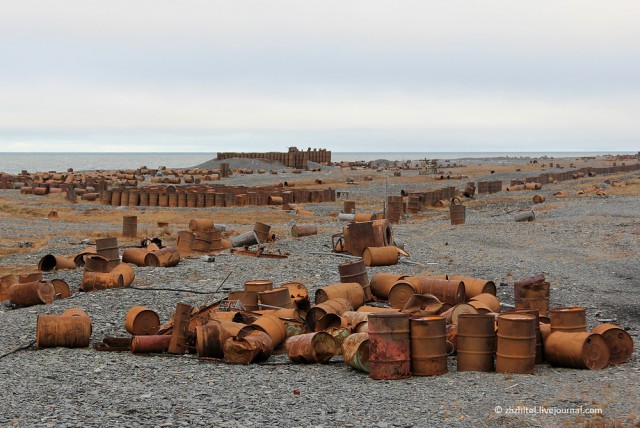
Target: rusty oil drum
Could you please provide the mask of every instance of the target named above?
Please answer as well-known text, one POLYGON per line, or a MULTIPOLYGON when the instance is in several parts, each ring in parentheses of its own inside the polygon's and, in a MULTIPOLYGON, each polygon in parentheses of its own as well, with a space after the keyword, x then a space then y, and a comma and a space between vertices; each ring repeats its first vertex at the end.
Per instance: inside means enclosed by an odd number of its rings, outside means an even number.
POLYGON ((258 318, 255 322, 250 325, 244 327, 239 331, 238 336, 243 337, 253 330, 260 330, 268 334, 272 341, 272 346, 276 347, 286 339, 286 327, 281 319, 276 316, 269 313, 265 313, 258 318))
POLYGON ((552 333, 557 331, 570 332, 587 332, 586 309, 581 307, 564 307, 562 308, 555 308, 550 310, 550 324, 552 333))
POLYGON ((416 319, 411 319, 410 323, 411 335, 411 372, 415 375, 424 376, 441 375, 447 373, 447 355, 446 332, 446 322, 444 317, 440 316, 429 316, 416 319))
POLYGON ((540 364, 544 362, 544 352, 543 337, 542 332, 540 326, 540 319, 538 310, 528 309, 530 310, 514 310, 513 312, 528 314, 534 316, 536 319, 535 323, 536 331, 536 351, 535 364, 540 364))
POLYGON ((262 331, 250 330, 245 335, 229 338, 224 344, 224 357, 227 362, 235 364, 248 364, 252 362, 257 362, 265 360, 271 356, 274 346, 272 339, 269 335, 262 331))
POLYGON ((363 287, 365 295, 365 301, 373 300, 366 269, 363 259, 351 261, 338 264, 338 272, 340 277, 340 281, 348 283, 353 282, 357 282, 363 287))
POLYGON ((131 342, 131 353, 163 353, 168 351, 171 339, 171 335, 147 335, 145 336, 134 336, 131 342))
POLYGON ((611 324, 600 324, 592 330, 592 333, 601 334, 605 339, 609 347, 610 353, 609 364, 621 364, 627 361, 633 354, 633 339, 627 332, 618 326, 611 324))
POLYGON ((160 319, 156 312, 143 306, 134 306, 127 312, 124 325, 127 332, 134 336, 155 335, 158 331, 160 327, 160 319))
POLYGON ((466 207, 463 205, 450 205, 450 219, 451 225, 460 225, 465 223, 465 219, 466 207))
POLYGON ((123 231, 122 233, 124 237, 137 237, 137 216, 123 216, 123 231))
POLYGON ((514 283, 515 309, 538 309, 540 317, 545 317, 549 315, 549 307, 550 283, 546 282, 543 275, 537 275, 514 283))
POLYGON ((252 280, 244 282, 244 291, 253 291, 260 292, 270 290, 273 288, 273 282, 269 280, 252 280))
POLYGON ((317 332, 298 335, 288 338, 285 344, 287 354, 290 360, 300 363, 327 363, 336 353, 338 348, 335 339, 331 334, 324 332, 317 332))
POLYGON ((355 333, 348 336, 343 342, 341 350, 344 362, 351 367, 364 372, 369 373, 370 370, 369 361, 370 352, 369 333, 355 333))
POLYGON ((465 286, 464 282, 456 280, 449 280, 432 277, 420 276, 418 277, 406 277, 405 280, 413 284, 416 290, 417 294, 432 294, 438 298, 441 302, 455 305, 464 302, 465 298, 465 286))
POLYGON ((223 358, 224 354, 224 345, 227 339, 236 336, 245 325, 241 323, 223 320, 211 320, 205 325, 196 327, 196 345, 197 355, 201 357, 223 358))
POLYGON ((364 305, 365 297, 364 290, 360 284, 355 282, 349 283, 342 282, 340 283, 334 284, 323 287, 317 290, 315 296, 315 303, 322 303, 332 299, 340 298, 344 298, 350 301, 355 310, 356 309, 364 305))
POLYGON ((496 287, 494 282, 492 281, 477 278, 455 275, 453 275, 448 278, 450 280, 455 280, 464 282, 465 288, 465 293, 466 299, 470 299, 480 294, 487 293, 496 296, 496 287))
POLYGON ((512 312, 504 314, 498 316, 497 348, 496 353, 496 372, 505 373, 532 374, 534 370, 536 354, 536 326, 535 328, 536 317, 533 315, 512 312))
POLYGON ((344 312, 353 310, 353 306, 349 300, 342 298, 336 298, 318 304, 309 310, 306 315, 306 323, 311 330, 315 330, 316 323, 327 314, 334 314, 339 317, 344 312))
POLYGON ((294 306, 290 296, 289 289, 287 288, 276 288, 271 290, 263 291, 258 293, 260 303, 271 306, 281 308, 293 308, 294 306))
POLYGON ((416 294, 416 290, 413 284, 405 280, 399 280, 392 286, 389 292, 389 302, 393 308, 402 309, 410 298, 415 294, 416 294))
POLYGON ((255 311, 259 309, 258 304, 258 292, 254 291, 230 291, 228 294, 228 300, 239 300, 244 307, 246 311, 255 311))
POLYGON ((492 315, 474 314, 461 314, 458 320, 456 340, 457 362, 457 371, 471 371, 490 372, 494 371, 495 336, 495 319, 492 315))
POLYGON ((55 299, 56 293, 54 285, 50 282, 46 281, 33 281, 35 282, 17 283, 11 285, 8 290, 8 299, 12 304, 24 306, 29 306, 41 304, 47 304, 52 303, 55 299))
POLYGON ((373 313, 368 316, 370 348, 370 357, 369 361, 371 378, 379 380, 386 379, 403 379, 411 376, 410 341, 410 328, 409 315, 402 313, 373 313))
POLYGON ((398 264, 399 256, 398 249, 394 246, 387 246, 385 247, 366 247, 363 251, 362 258, 366 266, 386 266, 398 264))
POLYGON ((297 224, 292 226, 291 231, 291 235, 296 238, 308 236, 317 235, 318 231, 317 225, 313 224, 297 224))
POLYGON ((152 267, 172 267, 177 265, 180 261, 180 253, 176 248, 172 247, 166 247, 159 250, 151 252, 145 256, 145 265, 152 267))
POLYGON ((604 337, 600 334, 585 332, 569 332, 557 331, 549 334, 545 341, 544 347, 546 360, 553 366, 583 369, 603 369, 609 361, 610 355, 609 347, 604 337))
POLYGON ((67 313, 67 315, 39 315, 37 319, 36 344, 37 348, 65 347, 70 348, 80 348, 89 346, 92 330, 91 321, 88 316, 78 315, 67 313))
POLYGON ((371 291, 373 295, 379 298, 384 300, 388 300, 390 291, 393 285, 399 280, 406 276, 395 274, 379 272, 374 275, 371 280, 370 285, 371 291))

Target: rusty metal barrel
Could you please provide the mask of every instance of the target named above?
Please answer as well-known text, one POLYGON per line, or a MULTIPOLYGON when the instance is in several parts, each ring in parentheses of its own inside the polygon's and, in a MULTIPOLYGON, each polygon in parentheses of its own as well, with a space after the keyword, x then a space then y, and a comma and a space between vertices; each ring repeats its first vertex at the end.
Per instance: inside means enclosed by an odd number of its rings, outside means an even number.
POLYGON ((47 304, 52 303, 55 299, 56 293, 54 285, 48 281, 32 281, 34 282, 20 283, 16 283, 11 285, 8 290, 8 299, 12 304, 24 306, 29 306, 41 304, 47 304))
POLYGON ((633 354, 633 339, 625 330, 616 325, 604 323, 606 324, 601 324, 593 329, 591 333, 601 334, 608 344, 610 353, 609 364, 621 364, 627 361, 633 354))
POLYGON ((206 325, 196 327, 196 348, 198 357, 205 357, 222 358, 224 355, 224 345, 227 339, 236 336, 245 325, 244 324, 230 321, 213 319, 209 321, 206 325))
POLYGON ((405 280, 399 280, 392 286, 389 292, 389 302, 393 308, 402 309, 410 298, 416 293, 416 289, 413 284, 405 280))
POLYGON ((451 225, 460 225, 465 223, 466 207, 463 205, 450 205, 450 219, 451 225))
POLYGON ((290 360, 300 363, 326 363, 336 354, 337 348, 336 340, 331 334, 324 332, 315 332, 294 336, 287 339, 285 346, 287 354, 290 360))
POLYGON ((146 255, 145 260, 145 265, 152 267, 172 267, 176 265, 180 262, 180 253, 176 248, 172 247, 166 247, 159 250, 150 253, 146 255))
POLYGON ((344 362, 351 367, 364 372, 369 373, 370 369, 369 361, 370 353, 369 333, 354 333, 347 337, 343 342, 341 350, 344 362))
POLYGON ((545 279, 543 275, 538 275, 521 280, 515 282, 514 286, 515 308, 518 309, 537 309, 541 317, 546 317, 549 313, 549 307, 550 285, 545 279))
POLYGON ((411 319, 410 323, 411 337, 411 371, 413 375, 426 376, 440 375, 447 372, 446 322, 444 317, 440 316, 429 316, 416 319, 411 319))
POLYGON ((160 319, 156 312, 144 306, 134 306, 127 312, 124 325, 127 332, 134 336, 156 335, 160 327, 160 319))
POLYGON ((145 256, 151 252, 145 248, 127 248, 123 250, 122 258, 122 262, 126 263, 130 263, 135 265, 141 267, 145 266, 145 256))
POLYGON ((281 308, 291 308, 294 306, 287 288, 276 288, 270 290, 259 292, 258 295, 260 303, 271 306, 281 308))
POLYGON ((326 286, 319 289, 315 292, 315 303, 323 303, 330 299, 343 298, 349 300, 353 307, 356 309, 364 305, 365 298, 364 291, 361 285, 358 283, 352 282, 354 283, 339 283, 326 286))
POLYGON ((370 348, 370 377, 377 380, 388 379, 399 379, 411 377, 410 340, 410 328, 409 315, 402 313, 373 313, 368 316, 370 348))
POLYGON ((547 337, 544 344, 546 360, 554 366, 583 369, 603 369, 609 361, 610 355, 609 347, 604 337, 600 334, 585 332, 570 332, 556 331, 550 333, 547 337))
POLYGON ((387 199, 386 215, 384 216, 393 224, 398 224, 403 211, 403 200, 402 196, 388 196, 387 199))
POLYGON ((399 280, 405 277, 404 275, 395 274, 389 273, 384 273, 380 272, 375 274, 372 278, 370 282, 371 291, 373 295, 379 298, 384 300, 388 300, 390 291, 392 286, 399 280))
POLYGON ((345 200, 343 203, 343 213, 347 214, 351 214, 355 212, 356 204, 355 206, 355 201, 349 200, 345 200))
POLYGON ((342 298, 338 298, 336 299, 332 299, 316 305, 307 312, 306 317, 306 322, 310 330, 315 330, 316 324, 319 320, 327 314, 334 314, 338 316, 347 311, 354 310, 349 300, 342 298))
MULTIPOLYGON (((490 312, 500 313, 501 307, 500 302, 494 294, 482 293, 470 299, 470 303, 475 302, 473 301, 481 302, 490 308, 490 312)), ((466 282, 465 285, 466 288, 466 282)))
POLYGON ((542 332, 540 327, 540 323, 539 310, 529 309, 527 310, 514 310, 513 312, 521 313, 531 315, 536 318, 535 324, 536 332, 536 349, 535 364, 540 364, 544 362, 544 349, 542 332))
POLYGON ((318 231, 317 225, 313 224, 297 224, 292 226, 291 231, 291 235, 296 238, 314 235, 317 235, 318 231))
POLYGON ((137 237, 137 216, 123 216, 123 231, 122 233, 124 237, 137 237))
POLYGON ((252 330, 261 330, 268 334, 272 340, 272 346, 276 347, 286 339, 286 328, 282 320, 276 316, 268 313, 265 313, 250 325, 243 327, 238 334, 238 336, 243 336, 252 330))
POLYGON ((495 319, 492 315, 470 314, 461 314, 458 320, 456 340, 457 360, 457 371, 471 371, 490 372, 494 371, 495 337, 495 319))
POLYGON ((200 218, 198 219, 191 219, 189 223, 189 228, 191 231, 195 231, 208 230, 214 229, 214 221, 213 219, 205 218, 200 218))
POLYGON ((269 280, 252 280, 244 282, 244 291, 253 291, 260 292, 270 290, 273 288, 273 282, 269 280))
POLYGON ((464 302, 465 298, 465 285, 462 281, 420 276, 421 277, 406 277, 405 280, 413 284, 416 289, 417 294, 433 294, 442 302, 454 305, 464 302))
POLYGON ((135 279, 135 273, 132 267, 127 263, 119 263, 116 267, 111 270, 110 275, 122 275, 123 281, 123 287, 127 287, 131 285, 135 279))
POLYGON ((338 272, 340 276, 340 281, 346 283, 357 282, 362 286, 365 296, 365 301, 369 301, 372 300, 372 294, 367 274, 366 267, 363 260, 359 259, 338 264, 338 272))
POLYGON ((93 272, 85 271, 82 278, 82 284, 79 290, 82 291, 93 291, 111 288, 122 288, 124 284, 123 274, 117 274, 98 272, 93 272))
POLYGON ((496 295, 496 287, 493 281, 477 278, 455 275, 453 275, 448 277, 449 280, 461 281, 464 282, 466 299, 470 299, 480 294, 488 293, 489 294, 496 295))
POLYGON ((37 319, 36 344, 37 348, 65 347, 70 348, 77 348, 89 346, 92 330, 91 321, 86 313, 82 316, 78 316, 71 313, 60 315, 39 315, 37 319))
POLYGON ((399 254, 398 249, 394 246, 387 246, 385 247, 368 247, 363 250, 362 258, 366 266, 388 266, 397 264, 399 259, 399 254))
POLYGON ((258 291, 230 291, 228 294, 228 300, 239 300, 242 304, 246 311, 255 311, 259 309, 258 302, 258 291))
POLYGON ((265 243, 269 241, 271 226, 267 224, 259 222, 256 222, 253 229, 256 235, 259 244, 260 243, 265 243))
POLYGON ((563 308, 555 308, 550 310, 550 318, 551 332, 561 331, 566 332, 587 332, 586 309, 581 307, 565 307, 563 308))
POLYGON ((136 336, 132 338, 130 349, 132 353, 163 353, 168 352, 171 339, 171 335, 149 335, 145 336, 136 336))
POLYGON ((496 372, 507 373, 532 374, 535 366, 536 348, 536 326, 535 328, 536 317, 528 314, 512 312, 504 314, 498 316, 497 348, 496 353, 496 372))
POLYGON ((73 259, 65 257, 59 256, 55 256, 51 254, 48 254, 41 258, 38 264, 38 269, 44 272, 55 270, 71 269, 75 269, 77 267, 73 259))
POLYGON ((258 362, 268 359, 271 355, 275 345, 271 337, 263 331, 259 330, 248 330, 245 335, 228 338, 224 345, 224 357, 227 362, 235 364, 248 364, 252 362, 258 362))

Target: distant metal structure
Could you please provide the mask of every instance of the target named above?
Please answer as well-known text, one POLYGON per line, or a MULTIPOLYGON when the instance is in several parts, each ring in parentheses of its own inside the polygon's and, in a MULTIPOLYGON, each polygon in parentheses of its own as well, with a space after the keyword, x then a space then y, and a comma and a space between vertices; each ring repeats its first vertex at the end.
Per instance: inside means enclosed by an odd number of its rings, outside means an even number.
POLYGON ((223 160, 231 158, 244 158, 261 159, 277 161, 288 167, 299 169, 307 169, 309 161, 322 164, 331 164, 331 151, 324 149, 313 149, 309 148, 305 151, 301 151, 296 147, 290 147, 286 153, 280 152, 266 152, 262 153, 254 152, 247 153, 243 152, 219 152, 217 155, 217 160, 223 160))

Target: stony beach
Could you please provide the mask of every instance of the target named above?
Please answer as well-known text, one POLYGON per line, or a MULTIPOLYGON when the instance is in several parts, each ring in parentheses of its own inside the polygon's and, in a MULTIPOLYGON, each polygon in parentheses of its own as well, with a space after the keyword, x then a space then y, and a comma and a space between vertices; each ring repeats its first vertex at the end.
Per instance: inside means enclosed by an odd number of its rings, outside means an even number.
MULTIPOLYGON (((636 342, 633 356, 627 363, 598 370, 582 370, 536 365, 534 375, 456 372, 456 357, 449 357, 447 375, 378 382, 344 364, 339 356, 326 365, 294 364, 284 354, 274 355, 267 362, 243 366, 200 360, 194 355, 134 355, 128 352, 99 352, 93 349, 25 349, 0 358, 0 426, 229 426, 335 427, 512 426, 640 426, 640 356, 637 349, 640 323, 640 171, 581 178, 544 185, 540 191, 503 192, 466 199, 466 224, 451 226, 448 209, 431 208, 403 218, 392 230, 410 256, 398 265, 368 268, 369 279, 377 272, 404 274, 458 274, 495 281, 498 297, 504 304, 514 304, 514 281, 542 273, 551 284, 550 307, 585 306, 590 329, 607 319, 626 329, 636 342), (534 222, 514 222, 514 215, 531 209, 536 213, 534 222), (577 192, 596 186, 607 195, 577 192), (533 194, 546 196, 543 204, 532 203, 533 194), (614 179, 627 184, 615 188, 604 182, 614 179), (568 191, 568 197, 554 197, 557 191, 568 191), (589 409, 601 409, 601 415, 588 414, 589 409), (534 411, 517 410, 521 405, 534 411)), ((191 255, 172 268, 136 267, 134 287, 78 294, 82 273, 80 269, 45 273, 45 278, 62 278, 69 284, 74 296, 50 304, 14 309, 7 303, 0 305, 0 356, 34 340, 38 314, 58 314, 71 307, 83 308, 92 319, 92 343, 100 343, 105 336, 128 336, 123 325, 127 310, 138 304, 155 310, 163 323, 170 319, 178 302, 197 306, 223 298, 229 290, 241 290, 246 280, 271 279, 275 285, 293 281, 303 282, 312 296, 317 288, 340 281, 336 265, 346 259, 330 254, 332 234, 341 232, 344 223, 337 220, 346 194, 365 212, 381 211, 385 195, 399 195, 401 191, 427 191, 450 185, 462 190, 466 182, 517 179, 557 169, 519 159, 456 159, 456 165, 439 168, 446 174, 465 176, 456 180, 434 180, 434 175, 419 175, 417 170, 403 170, 399 178, 390 171, 325 167, 299 174, 254 160, 241 160, 232 167, 278 169, 278 174, 237 174, 223 184, 264 185, 286 181, 311 188, 318 179, 343 194, 336 202, 304 205, 316 216, 299 216, 272 206, 232 208, 119 208, 83 201, 71 204, 59 196, 21 195, 18 190, 0 190, 0 274, 33 272, 45 254, 76 255, 97 237, 118 236, 120 244, 133 245, 141 240, 122 238, 122 215, 138 215, 139 238, 157 236, 170 245, 193 218, 212 218, 236 234, 251 230, 256 220, 270 224, 278 239, 271 246, 291 255, 285 259, 261 259, 222 252, 212 259, 191 255), (290 229, 297 223, 316 223, 319 235, 292 239, 290 229), (167 232, 154 226, 164 216, 172 218, 167 232), (59 219, 46 219, 49 210, 58 210, 59 219)), ((611 165, 611 161, 600 158, 585 160, 560 160, 566 171, 572 161, 578 167, 611 165)))

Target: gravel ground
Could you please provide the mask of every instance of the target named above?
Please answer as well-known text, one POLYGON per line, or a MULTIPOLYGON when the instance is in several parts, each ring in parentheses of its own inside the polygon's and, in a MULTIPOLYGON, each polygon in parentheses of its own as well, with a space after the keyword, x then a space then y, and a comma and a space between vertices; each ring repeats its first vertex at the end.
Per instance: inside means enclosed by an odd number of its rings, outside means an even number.
MULTIPOLYGON (((637 345, 630 362, 596 371, 557 368, 537 364, 534 375, 456 372, 455 357, 449 357, 449 374, 436 377, 418 377, 397 381, 375 381, 343 364, 338 356, 328 365, 289 364, 285 355, 274 356, 264 364, 238 366, 197 360, 194 356, 140 356, 83 349, 23 350, 0 360, 0 386, 5 392, 0 403, 0 425, 31 426, 374 426, 378 427, 439 426, 572 426, 589 419, 590 415, 505 414, 509 407, 521 406, 565 409, 588 408, 602 409, 603 415, 590 421, 631 426, 640 424, 638 410, 640 365, 637 345)), ((450 226, 446 210, 434 210, 402 220, 393 230, 416 263, 368 269, 369 277, 378 272, 413 274, 426 272, 461 274, 491 279, 498 285, 498 298, 513 305, 513 281, 543 272, 552 285, 551 306, 586 306, 590 328, 598 324, 597 318, 615 318, 637 341, 640 328, 640 262, 640 198, 636 196, 573 196, 560 200, 551 195, 572 182, 547 185, 539 193, 547 196, 547 203, 533 207, 530 199, 533 193, 481 195, 468 205, 465 226, 450 226), (536 209, 536 222, 516 223, 512 218, 518 210, 536 209)), ((185 259, 175 268, 136 268, 135 286, 149 286, 146 290, 124 289, 78 294, 45 306, 12 309, 7 305, 0 306, 0 355, 34 339, 37 314, 58 314, 70 307, 81 307, 91 314, 94 344, 107 335, 126 336, 123 324, 127 309, 140 304, 156 310, 164 322, 171 317, 177 301, 200 306, 208 296, 200 294, 159 290, 165 288, 213 292, 230 272, 224 288, 239 289, 249 279, 271 279, 276 284, 292 281, 304 282, 312 294, 317 288, 338 281, 338 257, 308 254, 330 249, 330 236, 343 227, 337 220, 319 223, 320 235, 297 239, 288 236, 291 223, 271 224, 282 236, 274 246, 292 254, 286 260, 264 259, 222 254, 209 263, 198 257, 185 259)), ((44 228, 59 236, 37 252, 6 257, 0 260, 0 268, 26 264, 34 266, 46 253, 73 254, 84 247, 63 236, 71 228, 78 231, 87 226, 36 219, 20 220, 0 218, 2 237, 25 241, 44 228)), ((343 186, 355 200, 381 195, 383 183, 343 186)), ((75 293, 81 282, 81 270, 46 273, 46 277, 66 279, 75 293)), ((341 210, 341 201, 306 207, 322 215, 341 210)), ((202 210, 185 209, 185 226, 195 212, 215 214, 218 208, 202 210)), ((425 184, 425 189, 452 185, 460 186, 472 178, 453 182, 425 184)), ((396 194, 407 185, 388 181, 388 194, 396 194)), ((29 205, 38 199, 13 193, 16 199, 29 205)), ((100 230, 116 232, 120 226, 105 222, 100 230)), ((346 173, 329 168, 316 175, 346 173)), ((514 174, 474 179, 509 179, 514 174)), ((253 225, 233 225, 240 233, 253 225)), ((234 180, 258 180, 260 176, 246 176, 234 180)))

